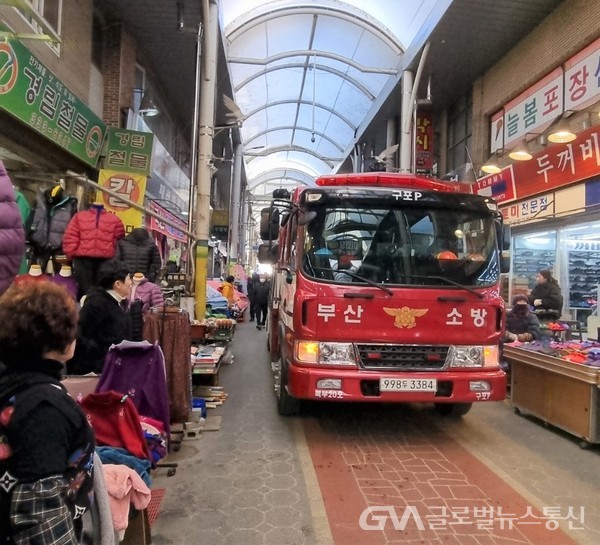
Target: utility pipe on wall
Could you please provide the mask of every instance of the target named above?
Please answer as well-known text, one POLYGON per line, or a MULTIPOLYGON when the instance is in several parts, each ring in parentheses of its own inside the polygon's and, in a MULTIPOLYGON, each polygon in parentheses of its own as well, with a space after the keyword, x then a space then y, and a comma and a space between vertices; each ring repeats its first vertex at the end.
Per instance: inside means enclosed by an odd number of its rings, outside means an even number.
POLYGON ((231 203, 230 226, 231 231, 229 238, 230 242, 229 259, 230 263, 234 265, 238 262, 239 254, 239 230, 241 204, 240 200, 241 192, 242 149, 241 143, 237 143, 234 148, 233 169, 233 177, 231 191, 231 203))

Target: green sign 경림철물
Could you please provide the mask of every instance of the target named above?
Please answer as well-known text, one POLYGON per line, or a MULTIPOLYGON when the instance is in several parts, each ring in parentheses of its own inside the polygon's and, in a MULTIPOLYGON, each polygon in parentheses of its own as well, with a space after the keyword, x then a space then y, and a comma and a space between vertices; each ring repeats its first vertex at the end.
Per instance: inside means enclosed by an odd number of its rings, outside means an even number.
POLYGON ((92 167, 96 167, 100 154, 106 127, 105 123, 98 117, 35 56, 17 40, 9 39, 0 43, 0 109, 14 116, 42 135, 92 167))

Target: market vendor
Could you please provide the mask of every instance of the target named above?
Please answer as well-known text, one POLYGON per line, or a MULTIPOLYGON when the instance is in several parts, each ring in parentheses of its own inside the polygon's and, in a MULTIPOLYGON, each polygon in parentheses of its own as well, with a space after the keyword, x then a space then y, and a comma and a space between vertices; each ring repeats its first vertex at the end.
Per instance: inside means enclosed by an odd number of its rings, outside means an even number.
POLYGON ((560 287, 557 281, 553 276, 550 270, 545 269, 538 271, 535 279, 536 283, 529 296, 528 301, 534 308, 536 312, 543 311, 550 311, 550 314, 554 314, 557 319, 562 312, 563 298, 560 287))
POLYGON ((527 296, 523 295, 515 295, 512 301, 512 307, 508 312, 506 318, 505 342, 529 342, 541 338, 540 323, 537 316, 531 311, 527 296))

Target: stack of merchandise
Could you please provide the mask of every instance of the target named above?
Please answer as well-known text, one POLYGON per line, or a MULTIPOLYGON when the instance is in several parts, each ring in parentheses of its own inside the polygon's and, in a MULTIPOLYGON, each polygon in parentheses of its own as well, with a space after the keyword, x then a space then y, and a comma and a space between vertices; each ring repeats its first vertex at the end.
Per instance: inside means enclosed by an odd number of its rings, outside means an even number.
POLYGON ((192 346, 191 349, 191 354, 192 374, 214 374, 217 370, 219 361, 225 350, 224 347, 211 344, 210 345, 192 346))

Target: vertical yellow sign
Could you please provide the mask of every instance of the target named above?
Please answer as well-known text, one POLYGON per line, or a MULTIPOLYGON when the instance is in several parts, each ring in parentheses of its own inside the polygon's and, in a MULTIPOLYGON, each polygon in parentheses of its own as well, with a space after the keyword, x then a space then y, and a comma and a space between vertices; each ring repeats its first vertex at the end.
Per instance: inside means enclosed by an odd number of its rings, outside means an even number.
MULTIPOLYGON (((147 177, 143 175, 107 170, 102 169, 99 174, 99 185, 116 193, 120 196, 141 206, 143 206, 145 194, 147 177)), ((122 221, 128 234, 134 228, 143 226, 142 212, 134 208, 128 203, 112 195, 102 192, 102 201, 107 211, 115 213, 122 221)))

